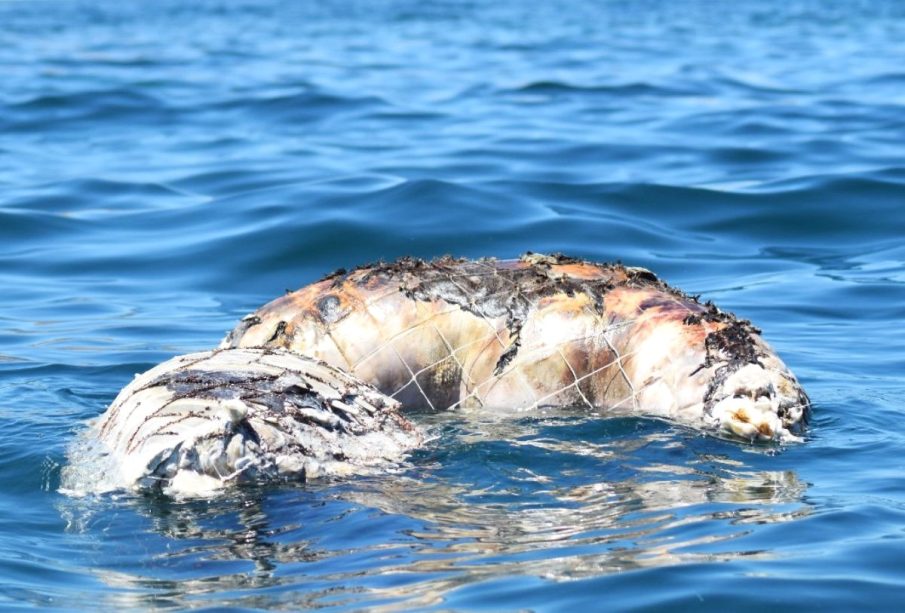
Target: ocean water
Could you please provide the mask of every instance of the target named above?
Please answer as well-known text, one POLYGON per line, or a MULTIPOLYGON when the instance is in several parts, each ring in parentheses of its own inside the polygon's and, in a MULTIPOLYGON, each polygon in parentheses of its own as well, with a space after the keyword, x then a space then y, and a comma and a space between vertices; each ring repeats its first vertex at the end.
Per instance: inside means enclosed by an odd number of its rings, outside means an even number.
POLYGON ((895 609, 905 598, 905 4, 892 2, 774 0, 745 2, 376 0, 371 2, 71 1, 0 2, 0 608, 124 609, 573 610, 682 608, 688 610, 895 609), (58 492, 67 445, 135 374, 173 355, 213 347, 241 315, 336 268, 405 255, 515 256, 530 249, 647 266, 669 281, 754 321, 802 380, 816 407, 806 442, 777 449, 726 442, 657 420, 591 417, 579 411, 503 417, 448 414, 418 418, 437 437, 395 474, 291 487, 243 488, 212 500, 183 501, 125 495, 73 498, 58 492))

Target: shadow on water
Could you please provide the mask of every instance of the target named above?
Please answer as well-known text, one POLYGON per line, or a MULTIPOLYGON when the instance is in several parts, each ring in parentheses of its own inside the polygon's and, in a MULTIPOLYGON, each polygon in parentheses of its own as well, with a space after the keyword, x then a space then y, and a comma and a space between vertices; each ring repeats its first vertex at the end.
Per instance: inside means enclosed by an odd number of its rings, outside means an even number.
POLYGON ((603 419, 574 415, 530 417, 427 416, 435 440, 393 475, 270 489, 243 488, 211 501, 140 497, 62 500, 59 506, 72 534, 90 542, 98 557, 96 576, 109 587, 103 605, 185 607, 211 599, 228 606, 261 607, 359 606, 390 609, 437 606, 461 588, 504 579, 535 578, 558 583, 658 567, 773 558, 778 553, 752 535, 753 526, 797 521, 811 514, 806 485, 791 468, 776 470, 776 449, 746 447, 701 436, 667 424, 630 418, 603 419), (148 549, 140 562, 128 551, 130 541, 148 549))

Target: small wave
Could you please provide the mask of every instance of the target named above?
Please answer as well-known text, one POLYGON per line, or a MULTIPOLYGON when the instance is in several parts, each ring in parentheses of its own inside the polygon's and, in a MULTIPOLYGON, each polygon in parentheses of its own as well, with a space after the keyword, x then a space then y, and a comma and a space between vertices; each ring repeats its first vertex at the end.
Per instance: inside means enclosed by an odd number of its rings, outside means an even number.
POLYGON ((24 101, 7 105, 8 110, 14 111, 41 111, 87 109, 99 110, 110 109, 132 109, 139 108, 143 109, 161 107, 161 102, 152 95, 126 88, 115 89, 83 91, 69 93, 51 94, 34 97, 24 101))
POLYGON ((596 94, 618 96, 689 96, 700 95, 700 93, 693 90, 644 82, 634 82, 611 84, 582 85, 559 81, 535 81, 524 85, 506 90, 505 93, 522 94, 565 95, 576 94, 596 94))
POLYGON ((98 178, 78 178, 33 187, 21 196, 9 202, 10 210, 56 215, 67 218, 93 218, 126 216, 141 212, 181 206, 206 199, 193 196, 176 188, 158 183, 116 181, 98 178))
POLYGON ((769 181, 760 183, 757 191, 766 192, 780 192, 792 190, 800 190, 821 189, 836 193, 860 194, 862 189, 868 194, 875 194, 892 198, 901 197, 901 189, 905 187, 905 167, 886 167, 858 173, 845 175, 833 174, 821 174, 805 175, 792 178, 769 181))
POLYGON ((212 103, 207 110, 221 112, 236 111, 253 115, 257 118, 288 123, 322 121, 336 116, 379 109, 389 110, 393 107, 383 98, 376 96, 349 96, 314 90, 269 96, 248 96, 212 103))
POLYGON ((125 87, 116 89, 82 91, 38 96, 25 101, 6 105, 0 118, 0 126, 9 132, 28 133, 47 133, 57 129, 76 128, 99 122, 128 122, 133 129, 138 125, 162 125, 175 122, 176 116, 172 109, 152 95, 125 87))
POLYGON ((725 75, 721 77, 713 80, 713 84, 719 86, 748 93, 763 94, 767 95, 771 97, 778 95, 797 95, 811 93, 807 90, 788 86, 779 83, 756 80, 753 76, 731 75, 733 76, 725 75))

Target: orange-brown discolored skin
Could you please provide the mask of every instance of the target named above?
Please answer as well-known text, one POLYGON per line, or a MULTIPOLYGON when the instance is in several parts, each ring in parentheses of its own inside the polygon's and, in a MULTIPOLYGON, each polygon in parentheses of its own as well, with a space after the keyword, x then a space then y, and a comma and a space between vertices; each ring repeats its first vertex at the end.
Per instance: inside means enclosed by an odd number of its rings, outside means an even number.
POLYGON ((636 411, 686 421, 699 421, 724 396, 761 393, 757 390, 722 390, 723 384, 746 365, 766 370, 762 381, 777 393, 778 405, 802 407, 795 423, 804 415, 807 399, 796 380, 751 325, 668 286, 648 271, 615 264, 599 264, 566 257, 528 254, 517 260, 471 260, 444 258, 430 262, 413 259, 343 271, 277 299, 242 320, 223 342, 224 347, 278 346, 321 359, 351 373, 401 401, 403 405, 441 409, 458 406, 527 407, 550 405, 584 405, 602 409, 636 411))

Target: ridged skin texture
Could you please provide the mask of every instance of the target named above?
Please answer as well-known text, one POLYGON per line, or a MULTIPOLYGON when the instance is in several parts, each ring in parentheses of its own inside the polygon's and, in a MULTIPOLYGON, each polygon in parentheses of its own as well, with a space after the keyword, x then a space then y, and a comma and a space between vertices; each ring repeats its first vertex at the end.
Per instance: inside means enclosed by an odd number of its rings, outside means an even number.
POLYGON ((112 455, 119 473, 113 485, 140 490, 157 490, 177 494, 201 494, 217 490, 230 483, 253 480, 309 480, 316 477, 365 472, 401 459, 404 453, 422 443, 422 435, 398 413, 398 403, 343 372, 317 360, 277 349, 218 350, 178 356, 139 376, 122 391, 94 427, 94 434, 112 455))

